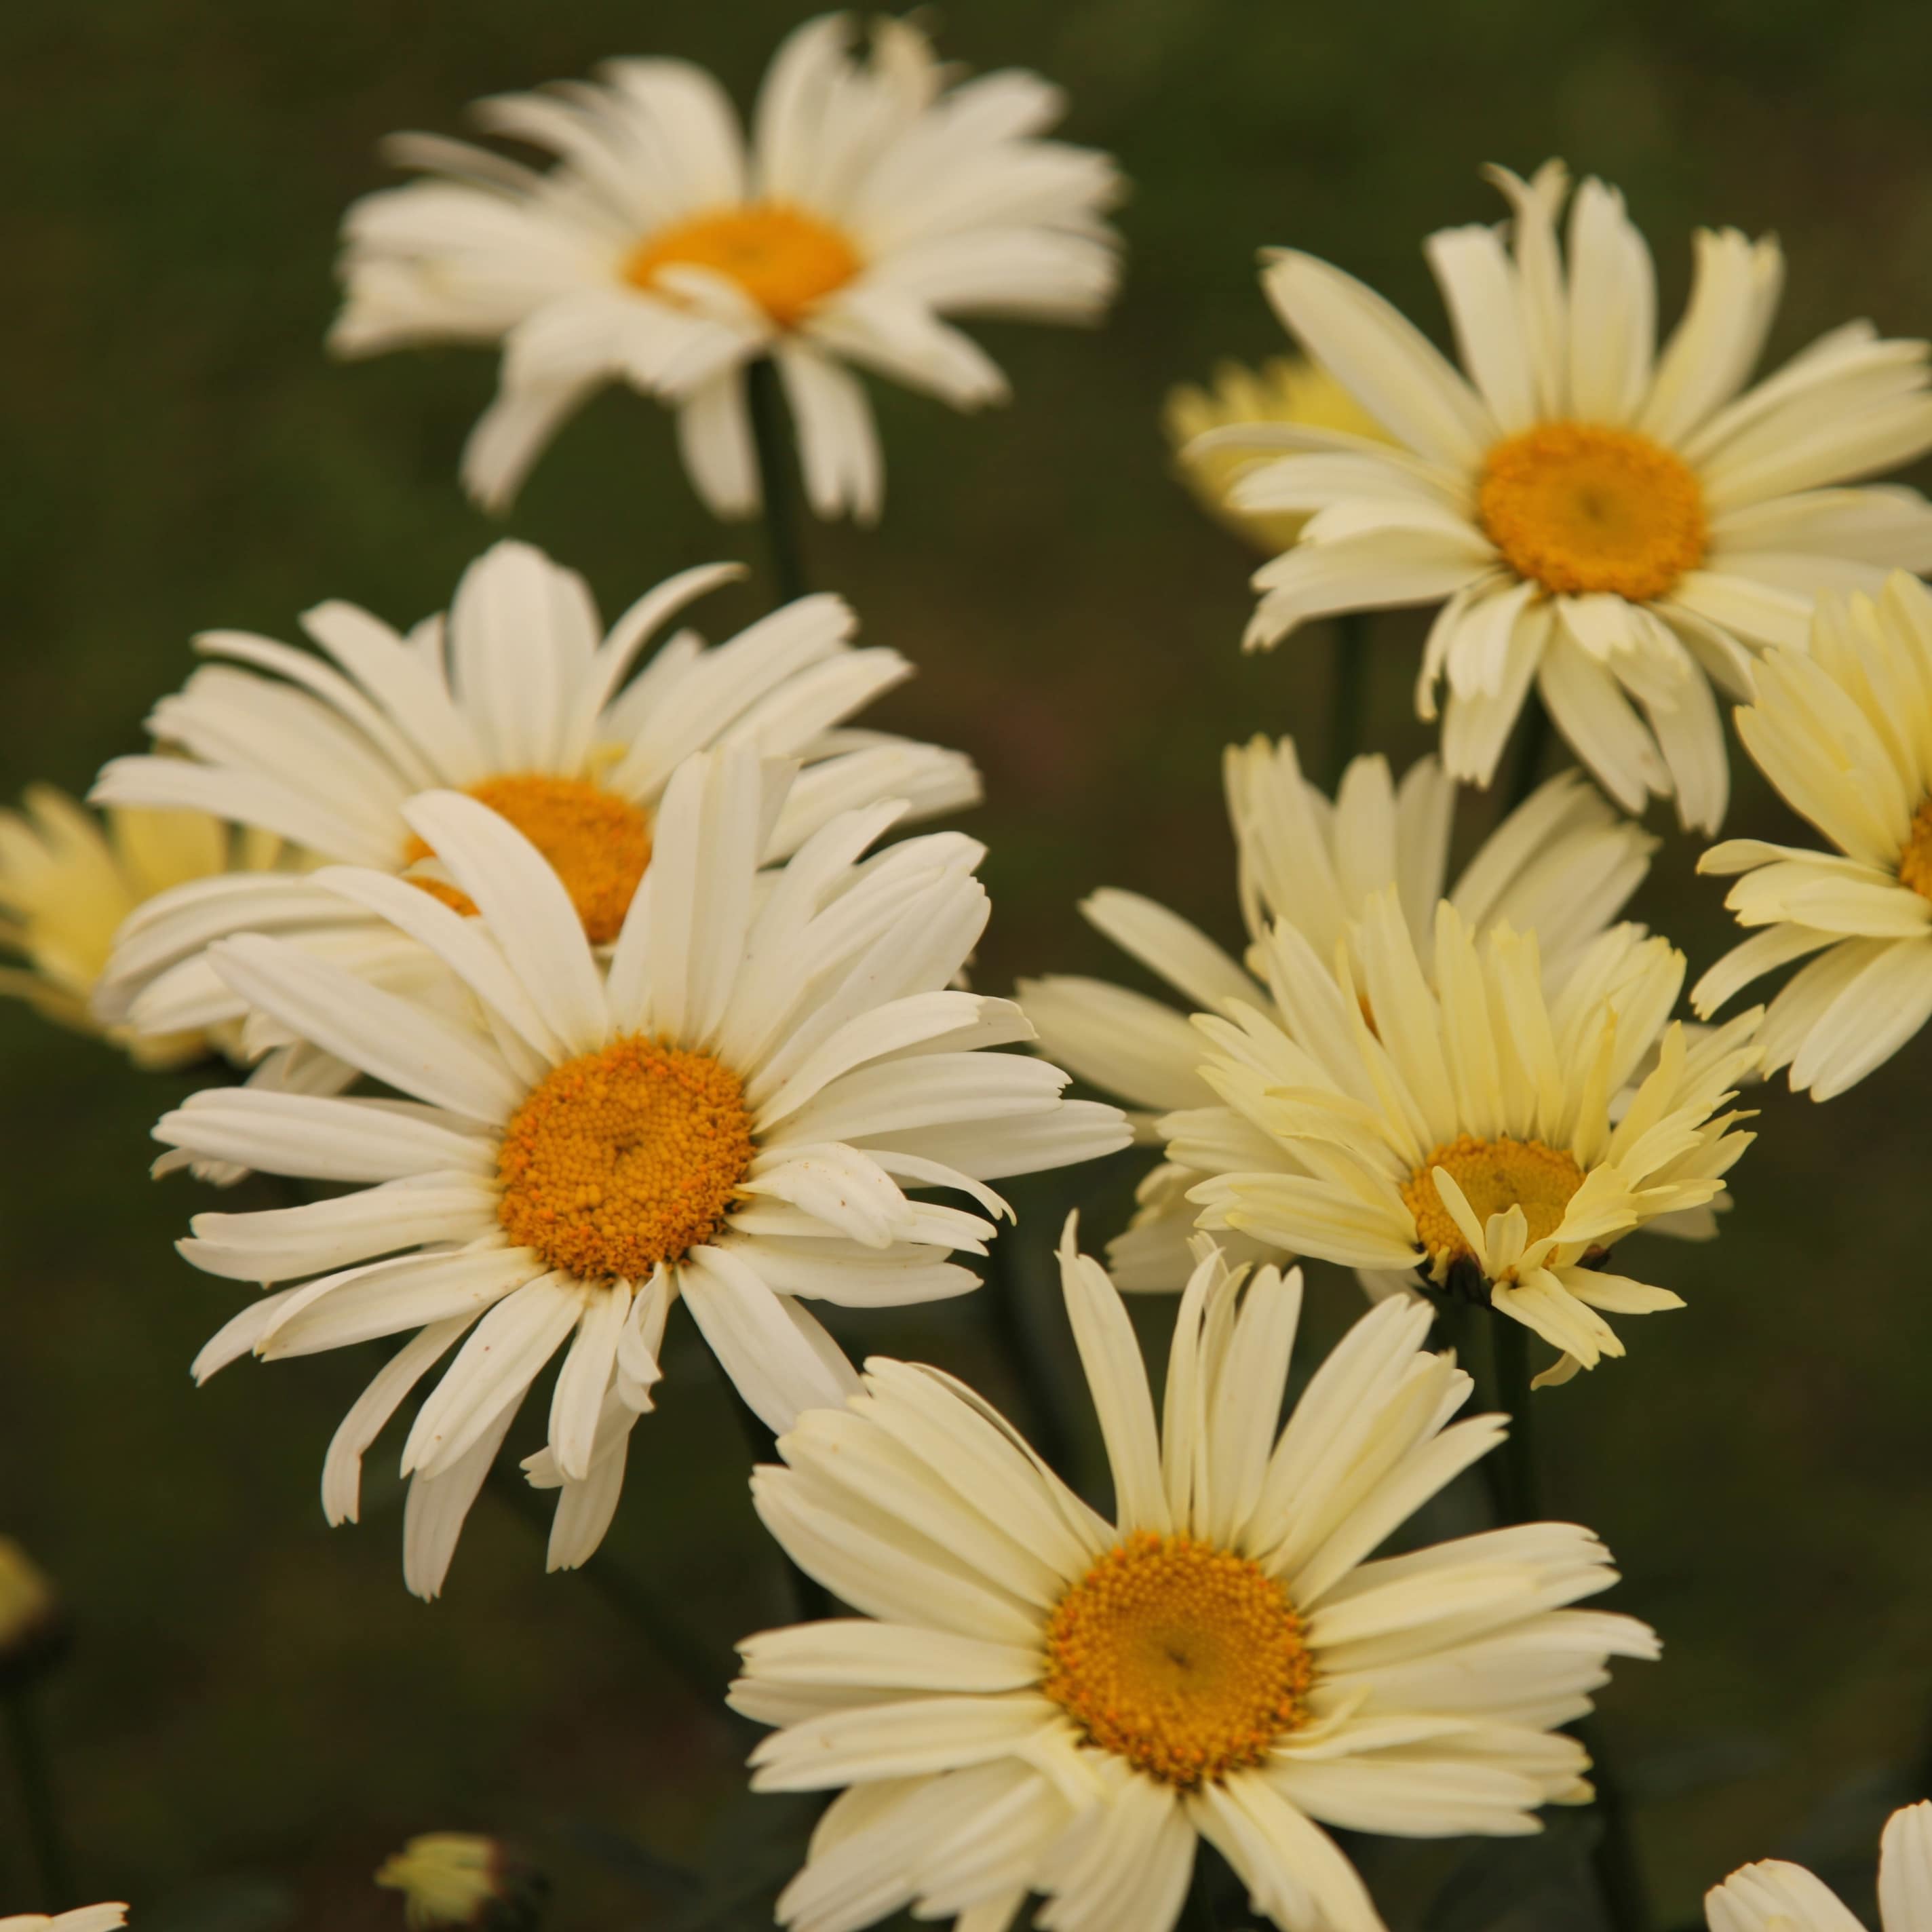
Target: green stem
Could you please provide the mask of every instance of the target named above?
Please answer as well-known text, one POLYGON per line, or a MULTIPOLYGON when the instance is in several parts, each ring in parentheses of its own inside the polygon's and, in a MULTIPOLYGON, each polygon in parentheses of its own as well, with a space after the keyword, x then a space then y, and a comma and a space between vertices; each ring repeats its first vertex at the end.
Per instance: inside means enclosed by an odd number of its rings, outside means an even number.
POLYGON ((1037 1330, 1030 1316, 1018 1268, 1016 1233, 1010 1228, 994 1238, 981 1268, 982 1288, 978 1296, 998 1356, 1010 1365, 1025 1407, 1025 1435, 1042 1459, 1064 1478, 1072 1480, 1072 1443, 1037 1330))
POLYGON ((777 364, 769 357, 759 357, 747 368, 748 407, 760 478, 765 528, 777 603, 787 604, 804 594, 806 588, 800 547, 795 459, 786 433, 777 364))
POLYGON ((1504 807, 1505 812, 1513 810, 1526 800, 1536 787, 1551 734, 1551 719, 1539 693, 1532 688, 1526 698, 1522 714, 1519 748, 1504 807))
POLYGON ((1540 1520, 1541 1512, 1528 1364, 1528 1330, 1513 1318, 1492 1309, 1490 1321, 1496 1400, 1511 1419, 1509 1433, 1498 1454, 1502 1477, 1502 1514, 1507 1522, 1522 1523, 1540 1520))
POLYGON ((1369 616, 1364 611, 1350 611, 1338 616, 1334 624, 1334 652, 1330 730, 1326 748, 1327 788, 1332 796, 1339 788, 1345 770, 1361 745, 1368 694, 1370 662, 1369 616))
MULTIPOLYGON (((724 1384, 754 1463, 778 1464, 783 1461, 777 1450, 776 1435, 744 1399, 727 1375, 724 1384)), ((797 1618, 801 1622, 822 1620, 833 1616, 832 1600, 824 1588, 802 1570, 781 1546, 781 1553, 787 1570, 797 1618)))
MULTIPOLYGON (((694 1698, 715 1710, 730 1674, 722 1660, 646 1587, 606 1558, 599 1556, 585 1565, 580 1574, 609 1606, 636 1627, 694 1698)), ((489 1492, 506 1510, 547 1540, 550 1525, 550 1510, 513 1466, 493 1464, 485 1481, 489 1492)))
POLYGON ((2 1699, 8 1740, 14 1760, 22 1812, 46 1908, 54 1913, 73 1907, 76 1900, 49 1747, 32 1690, 23 1684, 9 1688, 2 1699))
POLYGON ((1632 1824, 1622 1786, 1612 1766, 1599 1720, 1593 1712, 1570 1727, 1590 1755, 1596 1796, 1594 1808, 1602 1831, 1592 1861, 1611 1922, 1618 1932, 1650 1932, 1652 1915, 1632 1824))

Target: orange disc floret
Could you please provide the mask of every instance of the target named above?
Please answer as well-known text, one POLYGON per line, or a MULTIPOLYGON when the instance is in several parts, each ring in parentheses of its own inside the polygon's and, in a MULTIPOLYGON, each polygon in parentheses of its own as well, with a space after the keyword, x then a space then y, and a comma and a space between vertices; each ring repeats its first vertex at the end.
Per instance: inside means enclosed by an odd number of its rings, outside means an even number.
POLYGON ((1136 1532, 1106 1553, 1060 1600, 1048 1624, 1043 1694, 1064 1707, 1092 1744, 1124 1757, 1138 1768, 1178 1787, 1190 1788, 1262 1762, 1274 1742, 1304 1722, 1313 1666, 1300 1620, 1284 1590, 1250 1559, 1192 1537, 1136 1532))
MULTIPOLYGON (((468 788, 468 794, 506 818, 529 839, 559 874, 593 944, 604 944, 616 939, 650 862, 652 849, 649 821, 640 806, 585 781, 527 773, 496 776, 468 788)), ((467 916, 477 910, 466 895, 444 881, 425 878, 416 883, 467 916)), ((432 856, 430 847, 416 838, 405 851, 406 864, 432 856)))
POLYGON ((500 1222, 513 1241, 536 1250, 548 1266, 581 1280, 646 1280, 660 1262, 670 1262, 718 1234, 756 1149, 739 1076, 710 1056, 638 1035, 564 1063, 533 1090, 505 1127, 499 1152, 500 1222))
POLYGON ((734 282, 780 327, 796 327, 820 301, 855 278, 862 266, 858 252, 842 231, 802 208, 774 202, 718 209, 672 224, 648 238, 626 258, 622 275, 634 287, 659 291, 659 272, 675 265, 708 269, 734 282))
POLYGON ((1639 603, 1664 596, 1703 560, 1709 538, 1702 488, 1691 468, 1673 452, 1636 431, 1558 420, 1544 423, 1496 445, 1486 458, 1478 489, 1478 516, 1484 530, 1515 573, 1551 592, 1570 594, 1611 593, 1639 603))
POLYGON ((1490 1216, 1518 1205, 1525 1214, 1529 1241, 1535 1242, 1555 1232, 1572 1197, 1583 1184, 1584 1173, 1572 1154, 1536 1140, 1519 1140, 1504 1136, 1486 1139, 1466 1134, 1432 1150, 1400 1190, 1416 1222, 1418 1242, 1433 1258, 1450 1263, 1471 1254, 1464 1235, 1442 1201, 1432 1171, 1441 1167, 1459 1184, 1479 1225, 1486 1226, 1490 1216))

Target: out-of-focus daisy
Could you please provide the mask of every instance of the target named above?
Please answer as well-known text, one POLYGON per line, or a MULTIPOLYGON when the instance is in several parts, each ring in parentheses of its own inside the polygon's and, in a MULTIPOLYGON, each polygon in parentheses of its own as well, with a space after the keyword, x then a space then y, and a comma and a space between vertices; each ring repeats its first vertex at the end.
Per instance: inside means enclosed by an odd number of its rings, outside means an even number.
POLYGON ((376 1885, 402 1894, 406 1924, 415 1932, 522 1932, 540 1922, 540 1907, 549 1890, 547 1880, 511 1847, 496 1838, 469 1833, 440 1832, 418 1835, 386 1860, 374 1876, 376 1885))
POLYGON ((1932 596, 1914 579, 1898 573, 1876 602, 1861 595, 1820 602, 1808 654, 1786 649, 1769 653, 1758 669, 1756 701, 1736 714, 1740 738, 1760 769, 1791 806, 1838 848, 1835 853, 1740 838, 1713 846, 1700 859, 1700 872, 1740 875, 1725 902, 1744 927, 1760 928, 1706 973, 1693 991, 1696 1010, 1707 1016, 1764 973, 1812 955, 1769 1004, 1762 1033, 1768 1070, 1790 1066, 1790 1084, 1821 1101, 1844 1092, 1898 1052, 1932 1016, 1932 596))
POLYGON ((70 1633, 70 1622, 59 1594, 52 1582, 22 1546, 12 1538, 0 1534, 0 1690, 32 1679, 56 1661, 65 1650, 70 1633))
POLYGON ((493 508, 506 504, 562 421, 599 386, 620 380, 676 409, 682 456, 695 488, 718 514, 742 517, 758 509, 760 486, 746 398, 746 364, 769 356, 790 404, 809 501, 820 516, 877 517, 883 466, 871 409, 855 366, 973 410, 1007 394, 1001 372, 946 316, 983 314, 1072 323, 1098 318, 1116 282, 1116 238, 1102 218, 1120 191, 1115 168, 1103 154, 1038 138, 1063 112, 1060 92, 1034 74, 1005 70, 952 87, 922 31, 908 21, 877 22, 869 62, 852 58, 850 16, 831 14, 802 26, 780 46, 763 86, 748 146, 730 103, 711 76, 682 61, 614 60, 598 80, 478 104, 484 128, 559 156, 547 173, 465 143, 416 134, 392 139, 389 158, 431 178, 364 198, 348 214, 341 266, 346 299, 330 340, 346 356, 448 340, 502 345, 501 389, 465 451, 463 476, 472 495, 493 508))
POLYGON ((1420 1270, 1436 1286, 1489 1303, 1561 1351, 1555 1379, 1624 1350, 1604 1313, 1637 1314, 1682 1305, 1676 1294, 1606 1270, 1611 1244, 1660 1216, 1709 1204, 1751 1138, 1726 1106, 1759 1061, 1757 1010, 1694 1040, 1668 1017, 1683 980, 1684 958, 1665 941, 1626 926, 1599 934, 1554 987, 1545 980, 1537 935, 1494 926, 1480 940, 1453 904, 1437 908, 1431 942, 1420 946, 1391 889, 1371 897, 1353 944, 1324 962, 1294 926, 1278 922, 1262 947, 1274 1011, 1238 1004, 1195 1021, 1208 1043, 1202 1074, 1246 1136, 1238 1142, 1211 1116, 1206 1132, 1171 1123, 1172 1159, 1208 1176, 1189 1190, 1205 1229, 1231 1228, 1274 1246, 1374 1271, 1420 1270), (1255 1141, 1286 1156, 1265 1167, 1244 1158, 1255 1141))
POLYGON ((98 818, 55 788, 41 785, 27 790, 24 812, 0 812, 0 943, 23 957, 24 965, 0 970, 0 992, 24 999, 46 1018, 82 1032, 104 1033, 144 1068, 178 1066, 214 1052, 236 1052, 239 1034, 232 1022, 146 1035, 97 1021, 90 1006, 118 930, 136 909, 188 881, 238 878, 273 888, 267 874, 284 856, 281 840, 271 834, 236 828, 204 812, 112 808, 98 818))
POLYGON ((1297 424, 1387 442, 1380 426, 1330 373, 1303 357, 1277 356, 1254 369, 1229 359, 1217 364, 1211 386, 1180 385, 1168 393, 1162 419, 1179 474, 1204 509, 1237 534, 1270 554, 1287 549, 1298 538, 1307 515, 1294 512, 1250 513, 1236 508, 1228 499, 1237 477, 1265 458, 1215 439, 1201 443, 1208 432, 1260 424, 1297 424))
MULTIPOLYGON (((1710 1932, 1863 1932, 1862 1922, 1816 1876, 1804 1867, 1781 1861, 1766 1861, 1744 1866, 1706 1894, 1706 1916, 1710 1932)), ((1881 1839, 1877 1888, 1882 1932, 1932 1932, 1932 1803, 1922 1802, 1894 1812, 1881 1839)))
MULTIPOLYGON (((652 861, 658 801, 680 760, 710 745, 735 745, 806 761, 762 856, 782 858, 840 811, 890 796, 927 814, 976 800, 977 774, 962 754, 847 726, 847 719, 912 670, 895 650, 851 646, 855 615, 835 596, 802 597, 712 650, 680 631, 631 674, 646 640, 691 599, 738 574, 728 564, 686 571, 645 594, 605 633, 584 580, 526 544, 500 542, 465 572, 449 610, 402 635, 354 605, 326 602, 302 619, 320 655, 256 636, 217 632, 196 640, 218 662, 200 670, 150 716, 153 734, 190 755, 120 758, 105 768, 94 796, 113 805, 208 810, 295 841, 320 858, 404 874, 461 906, 404 812, 406 800, 438 787, 464 790, 516 825, 556 866, 594 944, 614 940, 652 861)), ((247 1006, 206 959, 211 940, 240 932, 274 932, 374 981, 420 989, 428 961, 413 938, 308 878, 214 878, 156 897, 125 924, 96 1000, 98 1012, 144 1034, 237 1022, 247 1006)))
POLYGON ((1380 297, 1338 269, 1292 250, 1273 255, 1263 284, 1285 324, 1382 425, 1397 447, 1341 431, 1286 424, 1216 433, 1228 446, 1279 453, 1234 483, 1230 501, 1242 513, 1306 515, 1298 542, 1259 571, 1250 647, 1271 646, 1306 620, 1341 610, 1445 602, 1428 640, 1417 699, 1427 718, 1447 679, 1443 757, 1454 775, 1486 784, 1532 681, 1576 752, 1628 809, 1673 791, 1684 824, 1714 830, 1728 797, 1724 732, 1709 682, 1748 699, 1755 648, 1803 644, 1813 598, 1826 590, 1876 589, 1889 567, 1932 567, 1932 506, 1909 489, 1842 485, 1911 460, 1932 446, 1926 344, 1881 339, 1862 321, 1831 332, 1755 388, 1744 388, 1772 322, 1784 272, 1777 244, 1728 230, 1697 235, 1696 284, 1682 321, 1656 350, 1652 260, 1615 189, 1586 180, 1570 208, 1566 263, 1556 236, 1568 176, 1553 161, 1526 183, 1500 168, 1489 173, 1512 205, 1510 245, 1487 226, 1442 230, 1428 242, 1466 376, 1380 297))
POLYGON ((13 1915, 0 1919, 0 1932, 110 1932, 127 1924, 128 1905, 123 1901, 82 1907, 50 1916, 42 1914, 13 1915))
POLYGON ((538 1486, 562 1487, 550 1546, 552 1568, 580 1564, 598 1546, 615 1508, 632 1425, 650 1406, 666 1317, 681 1298, 745 1400, 775 1430, 853 1387, 852 1371, 800 1297, 869 1306, 947 1297, 976 1285, 950 1252, 982 1253, 993 1225, 978 1214, 909 1198, 907 1187, 955 1190, 988 1214, 1008 1212, 986 1180, 1085 1159, 1126 1144, 1129 1131, 1114 1108, 1059 1100, 1067 1076, 1031 1057, 978 1050, 1031 1037, 1016 1006, 948 988, 984 926, 988 902, 972 872, 981 848, 958 835, 928 835, 862 856, 901 809, 892 801, 834 818, 773 875, 759 872, 784 800, 784 770, 742 750, 695 754, 671 778, 654 826, 655 857, 604 966, 561 880, 520 833, 472 798, 433 791, 403 808, 478 914, 472 920, 388 873, 331 868, 320 882, 413 934, 474 996, 473 1018, 375 987, 282 940, 244 934, 213 948, 214 966, 252 1006, 404 1096, 402 1102, 207 1090, 160 1120, 156 1137, 193 1154, 356 1187, 341 1196, 286 1210, 199 1215, 182 1252, 211 1274, 281 1288, 256 1300, 212 1340, 194 1366, 201 1378, 247 1352, 277 1358, 416 1330, 350 1412, 329 1450, 322 1487, 332 1521, 356 1516, 361 1456, 416 1382, 466 1335, 406 1441, 405 1576, 420 1594, 439 1589, 461 1524, 530 1382, 566 1342, 544 1451, 526 1465, 538 1486))
MULTIPOLYGON (((1226 1013, 1238 1006, 1274 1014, 1264 942, 1275 921, 1292 925, 1322 959, 1331 961, 1376 893, 1391 887, 1419 946, 1426 948, 1436 903, 1443 898, 1457 788, 1433 757, 1418 760, 1396 785, 1381 756, 1358 757, 1347 769, 1334 803, 1301 774, 1293 740, 1257 738, 1226 752, 1223 776, 1238 848, 1239 899, 1250 944, 1244 965, 1180 916, 1136 894, 1109 889, 1094 894, 1081 908, 1092 923, 1198 1010, 1226 1013)), ((1216 1166, 1303 1173, 1300 1161, 1227 1106, 1203 1075, 1208 1040, 1168 1003, 1098 979, 1054 976, 1022 983, 1020 998, 1050 1058, 1132 1107, 1137 1137, 1145 1142, 1213 1140, 1222 1150, 1216 1166)), ((1445 896, 1478 932, 1501 923, 1540 934, 1546 979, 1555 982, 1612 920, 1645 874, 1656 841, 1616 812, 1574 770, 1550 779, 1492 831, 1445 896)), ((1142 1182, 1135 1223, 1109 1250, 1123 1287, 1178 1289, 1190 1270, 1188 1243, 1198 1213, 1187 1192, 1204 1174, 1180 1164, 1171 1153, 1142 1182)))
POLYGON ((1502 1438, 1502 1417, 1450 1421, 1472 1387, 1451 1358, 1426 1352, 1426 1310, 1394 1302, 1367 1313, 1318 1369, 1284 1428, 1280 1420, 1301 1293, 1300 1274, 1231 1270, 1208 1244, 1180 1304, 1160 1426, 1126 1308, 1099 1264, 1075 1252, 1071 1223, 1060 1258, 1066 1299, 1113 1470, 1114 1520, 1088 1509, 978 1396, 938 1370, 874 1358, 844 1408, 808 1412, 778 1445, 788 1466, 754 1473, 759 1513, 796 1562, 862 1615, 752 1636, 733 1704, 778 1730, 753 1754, 756 1789, 844 1790, 827 1811, 778 1915, 797 1932, 855 1932, 905 1907, 981 1932, 1006 1932, 1029 1892, 1048 1897, 1037 1922, 1059 1932, 1166 1932, 1180 1914, 1200 1838, 1220 1849, 1247 1886, 1252 1908, 1285 1928, 1374 1932, 1382 1923, 1358 1874, 1322 1826, 1410 1837, 1534 1833, 1539 1806, 1588 1802, 1586 1753, 1558 1728, 1586 1713, 1610 1656, 1654 1657, 1654 1634, 1628 1616, 1565 1607, 1615 1582, 1606 1551, 1582 1528, 1539 1522, 1369 1561, 1390 1533, 1502 1438))

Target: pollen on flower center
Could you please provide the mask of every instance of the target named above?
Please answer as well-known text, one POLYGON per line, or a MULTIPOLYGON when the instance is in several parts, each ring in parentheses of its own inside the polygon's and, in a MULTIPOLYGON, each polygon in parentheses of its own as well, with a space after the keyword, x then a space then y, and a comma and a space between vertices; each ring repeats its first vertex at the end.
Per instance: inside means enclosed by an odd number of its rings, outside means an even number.
POLYGON ((838 228, 800 208, 781 203, 763 202, 718 209, 674 224, 646 238, 626 260, 622 271, 625 280, 642 290, 656 287, 659 271, 671 265, 686 265, 712 270, 734 281, 780 327, 795 327, 819 301, 856 276, 862 264, 854 244, 838 228))
POLYGON ((1927 899, 1932 899, 1932 798, 1921 804, 1912 820, 1909 836, 1900 853, 1898 870, 1900 882, 1927 899))
POLYGON ((550 1267, 584 1280, 648 1279, 655 1267, 716 1236, 756 1150, 739 1076, 707 1054, 632 1035, 559 1066, 532 1090, 504 1129, 499 1155, 500 1222, 514 1242, 534 1249, 550 1267))
POLYGON ((1501 1137, 1486 1140, 1466 1134, 1433 1150, 1400 1191, 1415 1220, 1418 1242, 1434 1260, 1448 1263, 1470 1256, 1468 1244, 1441 1199, 1432 1174, 1438 1166, 1447 1171, 1461 1188, 1479 1224, 1486 1226, 1490 1215, 1520 1206, 1528 1224, 1528 1240, 1532 1243, 1554 1233, 1585 1176, 1572 1155, 1538 1141, 1501 1137))
MULTIPOLYGON (((648 818, 637 805, 586 782, 538 774, 514 774, 488 778, 468 788, 470 795, 509 820, 538 850, 559 874, 592 944, 605 944, 616 938, 650 860, 652 845, 648 818)), ((441 880, 424 879, 416 883, 467 916, 477 910, 466 894, 441 880)), ((431 848, 420 838, 412 839, 404 854, 406 864, 432 856, 431 848)))
POLYGON ((1300 1621, 1285 1592, 1251 1560, 1190 1537, 1141 1532, 1111 1550, 1060 1601, 1047 1626, 1044 1694, 1063 1706, 1093 1744, 1120 1755, 1150 1775, 1186 1789, 1261 1762, 1274 1741, 1304 1723, 1312 1666, 1300 1621))
POLYGON ((1631 431, 1568 421, 1544 423, 1494 446, 1486 458, 1479 488, 1478 513, 1482 527, 1514 572, 1552 592, 1610 592, 1637 602, 1665 596, 1705 557, 1708 527, 1701 488, 1694 472, 1678 456, 1650 439, 1631 431))

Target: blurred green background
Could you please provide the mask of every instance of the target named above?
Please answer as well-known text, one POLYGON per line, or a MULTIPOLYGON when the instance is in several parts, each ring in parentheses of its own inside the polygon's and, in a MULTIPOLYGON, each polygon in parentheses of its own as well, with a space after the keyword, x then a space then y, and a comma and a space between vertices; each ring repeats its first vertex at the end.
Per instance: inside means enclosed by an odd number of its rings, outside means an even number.
MULTIPOLYGON (((1932 10, 1838 0, 1490 0, 1359 8, 1213 0, 956 0, 938 23, 945 51, 974 66, 1033 65, 1070 87, 1072 136, 1116 152, 1133 181, 1125 296, 1100 332, 986 328, 1017 400, 977 420, 882 390, 889 507, 877 533, 812 529, 808 567, 922 670, 878 718, 965 747, 983 764, 994 918, 978 983, 1044 969, 1118 970, 1073 904, 1103 882, 1152 892, 1232 940, 1236 923, 1216 754, 1256 728, 1320 734, 1330 659, 1318 630, 1256 660, 1237 654, 1250 560, 1172 484, 1156 420, 1168 384, 1280 345, 1252 279, 1257 244, 1293 242, 1361 273, 1441 333, 1418 247, 1429 229, 1497 212, 1477 166, 1566 158, 1621 183, 1658 251, 1667 316, 1682 300, 1694 224, 1779 230, 1791 265, 1776 356, 1852 314, 1902 334, 1932 330, 1932 10)), ((758 1844, 784 1808, 739 1797, 741 1738, 686 1696, 586 1576, 546 1580, 525 1527, 480 1502, 441 1604, 404 1594, 392 1440, 371 1459, 364 1526, 329 1533, 314 1495, 328 1435, 380 1352, 232 1370, 197 1395, 186 1365, 237 1300, 170 1252, 200 1190, 145 1180, 148 1124, 191 1082, 134 1075, 107 1049, 0 1011, 0 1514, 70 1592, 82 1640, 52 1703, 85 1893, 154 1906, 146 1926, 246 1932, 286 1887, 302 1928, 400 1925, 368 1874, 410 1832, 455 1826, 531 1836, 558 1876, 560 1930, 696 1922, 617 1839, 759 1877, 758 1844)), ((745 99, 792 8, 372 0, 14 0, 1 13, 0 430, 13 480, 0 504, 0 793, 44 778, 80 790, 187 670, 189 634, 219 625, 290 635, 297 610, 332 596, 408 622, 443 604, 463 565, 497 533, 455 488, 458 449, 494 381, 492 357, 454 350, 334 368, 320 354, 340 212, 386 177, 373 146, 394 128, 458 128, 464 103, 636 52, 676 52, 716 68, 745 99)), ((1841 1862, 1864 1903, 1880 1819, 1924 1784, 1932 1665, 1924 1106, 1932 1036, 1826 1111, 1773 1089, 1722 1240, 1644 1258, 1690 1307, 1627 1326, 1631 1354, 1540 1400, 1557 1509, 1603 1533, 1630 1577, 1618 1597, 1666 1634, 1663 1664, 1624 1669, 1603 1702, 1666 1925, 1737 1862, 1774 1852, 1841 1862)), ((638 1447, 607 1563, 651 1580, 718 1643, 784 1614, 783 1585, 745 1499, 742 1454, 707 1361, 688 1336, 638 1447)), ((592 406, 542 462, 508 526, 586 572, 610 611, 676 567, 758 547, 695 505, 655 407, 616 392, 592 406)), ((1012 1397, 970 1304, 845 1324, 852 1347, 934 1356, 1012 1397)), ((1729 930, 1690 842, 1670 836, 1635 910, 1707 964, 1729 930)), ((1025 1192, 1020 1263, 1031 1283, 1066 1201, 1084 1200, 1096 1240, 1120 1222, 1126 1160, 1025 1192)), ((1407 712, 1418 626, 1385 620, 1376 636, 1372 740, 1403 765, 1430 741, 1407 712)), ((1449 1855, 1398 1852, 1376 1881, 1405 1914, 1449 1855)), ((1789 837, 1790 820, 1746 772, 1726 830, 1789 837)), ((0 1776, 0 1908, 28 1881, 0 1776)), ((1312 1328, 1325 1342, 1358 1306, 1329 1270, 1312 1328)), ((760 608, 756 585, 710 608, 721 632, 760 608)))

